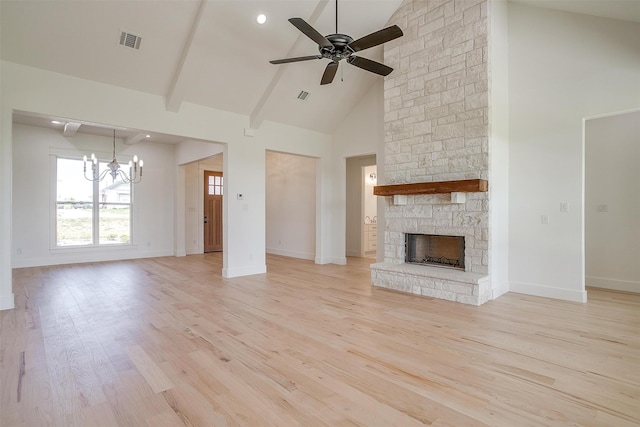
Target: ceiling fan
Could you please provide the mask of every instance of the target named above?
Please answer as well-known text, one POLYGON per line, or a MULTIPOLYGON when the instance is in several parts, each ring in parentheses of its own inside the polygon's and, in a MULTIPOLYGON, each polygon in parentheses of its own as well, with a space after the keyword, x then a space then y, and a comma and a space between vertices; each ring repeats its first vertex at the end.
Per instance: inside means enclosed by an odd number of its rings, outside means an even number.
POLYGON ((321 80, 321 86, 332 82, 337 71, 339 62, 344 59, 350 64, 373 73, 386 76, 392 72, 393 68, 369 59, 353 55, 354 53, 371 48, 403 36, 403 32, 396 24, 355 40, 348 35, 338 33, 338 6, 336 1, 336 33, 323 36, 309 24, 301 18, 290 18, 288 21, 309 38, 318 44, 319 54, 315 55, 282 59, 269 61, 272 64, 280 64, 326 58, 332 61, 326 67, 321 80))

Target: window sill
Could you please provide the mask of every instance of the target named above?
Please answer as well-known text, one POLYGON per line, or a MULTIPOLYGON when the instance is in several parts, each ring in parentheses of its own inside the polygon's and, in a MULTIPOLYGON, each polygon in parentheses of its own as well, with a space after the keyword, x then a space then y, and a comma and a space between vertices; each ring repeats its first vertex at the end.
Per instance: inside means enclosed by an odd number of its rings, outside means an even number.
POLYGON ((119 250, 134 249, 138 247, 138 244, 127 243, 122 244, 102 245, 65 246, 59 246, 50 248, 50 253, 55 253, 59 254, 66 253, 77 253, 89 251, 91 252, 112 251, 119 250))

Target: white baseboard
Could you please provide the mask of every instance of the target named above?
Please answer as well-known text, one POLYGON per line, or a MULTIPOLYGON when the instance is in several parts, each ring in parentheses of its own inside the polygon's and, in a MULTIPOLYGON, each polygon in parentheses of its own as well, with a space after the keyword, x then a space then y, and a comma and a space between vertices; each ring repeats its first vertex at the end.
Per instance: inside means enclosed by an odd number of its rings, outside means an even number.
POLYGON ((315 264, 329 264, 346 265, 347 263, 346 257, 323 257, 325 258, 320 257, 316 257, 315 260, 315 264))
POLYGON ((636 281, 629 281, 607 278, 598 277, 590 276, 586 276, 585 279, 586 286, 615 290, 630 292, 640 293, 640 282, 636 281))
POLYGON ((18 268, 33 267, 82 263, 92 262, 111 261, 131 259, 149 258, 169 256, 174 256, 173 250, 140 251, 130 250, 117 251, 115 250, 106 250, 104 251, 76 251, 67 253, 53 254, 49 257, 35 258, 20 258, 14 257, 12 260, 12 268, 18 268))
POLYGON ((300 252, 300 251, 285 250, 273 248, 266 248, 266 253, 271 254, 289 257, 301 259, 311 260, 315 260, 315 253, 300 252))
POLYGON ((252 266, 237 268, 231 268, 233 269, 225 268, 222 269, 222 276, 225 278, 230 278, 239 277, 258 274, 262 274, 266 273, 267 269, 266 270, 266 265, 258 265, 256 266, 252 266))
POLYGON ((509 291, 519 293, 550 298, 584 303, 587 302, 587 292, 584 290, 577 290, 554 288, 541 285, 517 282, 510 282, 509 291))
POLYGON ((492 286, 491 293, 491 300, 496 299, 508 292, 509 292, 510 288, 509 283, 505 282, 506 283, 497 284, 492 286))
POLYGON ((202 254, 204 253, 196 248, 186 249, 186 255, 193 255, 198 254, 202 254))
POLYGON ((13 309, 15 306, 15 302, 14 295, 12 292, 10 295, 2 296, 0 296, 0 311, 5 310, 13 309))

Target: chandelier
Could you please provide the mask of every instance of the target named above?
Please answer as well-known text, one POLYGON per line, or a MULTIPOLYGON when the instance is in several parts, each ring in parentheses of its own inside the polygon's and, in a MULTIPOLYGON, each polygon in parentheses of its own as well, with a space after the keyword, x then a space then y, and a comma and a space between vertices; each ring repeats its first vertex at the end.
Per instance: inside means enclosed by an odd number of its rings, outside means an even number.
POLYGON ((129 170, 129 174, 122 170, 121 167, 116 158, 115 149, 115 128, 113 131, 113 160, 107 164, 107 169, 103 170, 102 173, 99 173, 98 160, 93 152, 89 160, 87 156, 83 156, 84 166, 84 178, 90 181, 102 181, 108 174, 112 176, 114 183, 118 177, 125 183, 137 183, 141 182, 144 161, 138 159, 137 155, 134 155, 133 160, 128 162, 129 170), (91 162, 91 176, 87 176, 87 161, 91 162))

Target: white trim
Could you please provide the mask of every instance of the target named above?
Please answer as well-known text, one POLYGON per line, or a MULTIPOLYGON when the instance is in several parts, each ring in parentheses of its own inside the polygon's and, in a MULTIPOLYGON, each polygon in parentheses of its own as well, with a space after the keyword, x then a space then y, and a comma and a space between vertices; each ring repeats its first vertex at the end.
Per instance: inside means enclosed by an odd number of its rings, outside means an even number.
POLYGON ((316 258, 314 253, 295 251, 289 250, 285 250, 273 248, 266 248, 266 253, 301 259, 312 260, 316 258))
POLYGON ((632 113, 640 111, 640 108, 632 108, 634 109, 630 109, 616 112, 605 113, 597 115, 585 117, 584 116, 583 121, 595 119, 605 118, 610 117, 632 113))
MULTIPOLYGON (((85 249, 84 251, 58 252, 49 257, 37 258, 14 258, 12 268, 19 268, 81 263, 124 260, 130 259, 149 258, 171 256, 175 255, 172 250, 164 250, 138 251, 134 249, 127 251, 122 250, 118 251, 112 250, 89 251, 85 249)), ((104 250, 110 248, 100 248, 104 250)))
POLYGON ((496 299, 510 291, 510 287, 508 282, 504 282, 506 283, 497 284, 493 284, 492 282, 491 297, 492 300, 496 299))
POLYGON ((587 276, 586 279, 587 286, 629 292, 640 293, 640 281, 631 281, 608 278, 597 277, 591 276, 587 276))
POLYGON ((530 295, 577 302, 583 303, 587 303, 587 292, 584 290, 579 290, 563 289, 535 284, 516 282, 511 282, 510 287, 510 292, 520 293, 530 295))
POLYGON ((238 268, 231 269, 227 268, 222 268, 222 277, 227 278, 231 278, 266 273, 266 265, 256 265, 258 266, 253 266, 238 268))
POLYGON ((347 263, 346 257, 316 257, 314 261, 316 265, 317 264, 329 264, 346 265, 347 263))

